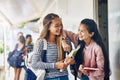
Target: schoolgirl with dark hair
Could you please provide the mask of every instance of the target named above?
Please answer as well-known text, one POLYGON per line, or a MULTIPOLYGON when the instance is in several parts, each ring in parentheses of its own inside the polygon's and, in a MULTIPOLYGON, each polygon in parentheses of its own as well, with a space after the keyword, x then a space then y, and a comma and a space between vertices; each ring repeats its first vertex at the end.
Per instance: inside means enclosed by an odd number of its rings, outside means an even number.
MULTIPOLYGON (((81 47, 78 51, 76 56, 75 57, 75 67, 74 69, 76 74, 74 75, 77 77, 78 72, 84 74, 85 77, 86 75, 89 79, 90 80, 109 80, 110 73, 109 58, 108 54, 106 50, 101 37, 99 32, 97 28, 97 25, 94 20, 90 19, 83 19, 80 24, 78 30, 78 34, 74 34, 73 32, 69 31, 64 31, 64 35, 70 38, 73 43, 74 43, 75 47, 78 47, 76 46, 81 45, 81 47), (94 68, 95 69, 90 69, 90 68, 94 68), (87 69, 84 68, 87 67, 87 69)), ((84 80, 89 80, 83 78, 87 78, 82 76, 80 77, 84 80)))

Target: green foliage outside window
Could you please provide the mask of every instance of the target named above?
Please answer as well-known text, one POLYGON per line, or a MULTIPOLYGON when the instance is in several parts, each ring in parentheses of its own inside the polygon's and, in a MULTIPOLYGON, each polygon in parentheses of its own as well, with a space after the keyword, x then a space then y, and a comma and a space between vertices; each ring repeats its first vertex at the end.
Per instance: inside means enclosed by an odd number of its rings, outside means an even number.
POLYGON ((3 52, 3 42, 4 41, 0 40, 0 54, 4 53, 3 52))

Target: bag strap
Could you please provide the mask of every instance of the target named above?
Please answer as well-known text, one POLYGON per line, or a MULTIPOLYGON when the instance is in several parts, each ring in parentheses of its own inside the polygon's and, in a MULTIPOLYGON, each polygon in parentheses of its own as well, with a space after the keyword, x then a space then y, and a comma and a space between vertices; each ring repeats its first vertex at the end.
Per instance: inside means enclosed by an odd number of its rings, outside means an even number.
MULTIPOLYGON (((15 45, 15 49, 14 49, 15 51, 18 47, 18 43, 15 45)), ((23 50, 25 49, 25 45, 22 45, 24 46, 20 49, 23 50)))
POLYGON ((46 39, 43 39, 43 50, 47 50, 47 43, 46 39))
POLYGON ((46 58, 47 48, 47 43, 46 39, 43 39, 43 48, 41 56, 43 62, 46 62, 46 58))

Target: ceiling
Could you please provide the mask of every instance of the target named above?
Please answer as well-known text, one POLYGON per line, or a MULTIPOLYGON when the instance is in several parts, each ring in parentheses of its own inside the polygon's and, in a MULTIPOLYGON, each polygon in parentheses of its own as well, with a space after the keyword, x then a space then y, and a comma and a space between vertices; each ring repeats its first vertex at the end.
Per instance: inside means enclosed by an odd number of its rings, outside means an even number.
POLYGON ((27 22, 29 21, 40 17, 40 19, 46 14, 50 12, 54 12, 58 13, 59 4, 61 3, 61 4, 65 1, 63 0, 58 0, 60 1, 56 0, 0 0, 0 21, 4 19, 4 21, 8 22, 12 27, 14 25, 15 26, 22 23, 27 22))

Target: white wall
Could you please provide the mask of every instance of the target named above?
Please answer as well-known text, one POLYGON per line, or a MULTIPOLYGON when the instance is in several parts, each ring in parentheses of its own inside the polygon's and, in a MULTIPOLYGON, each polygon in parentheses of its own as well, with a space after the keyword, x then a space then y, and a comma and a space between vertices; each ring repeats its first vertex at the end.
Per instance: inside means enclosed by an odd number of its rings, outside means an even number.
POLYGON ((73 32, 77 32, 77 30, 81 20, 85 18, 92 18, 93 20, 93 0, 66 0, 68 1, 62 0, 59 4, 59 8, 60 12, 59 10, 60 15, 62 18, 64 26, 65 29, 75 31, 73 32))
POLYGON ((109 30, 109 51, 110 57, 111 69, 112 73, 111 78, 110 80, 120 80, 120 30, 119 32, 120 28, 120 6, 119 2, 120 4, 120 0, 108 0, 108 18, 109 22, 108 20, 109 30))

